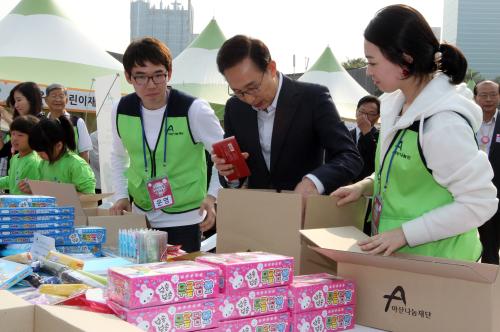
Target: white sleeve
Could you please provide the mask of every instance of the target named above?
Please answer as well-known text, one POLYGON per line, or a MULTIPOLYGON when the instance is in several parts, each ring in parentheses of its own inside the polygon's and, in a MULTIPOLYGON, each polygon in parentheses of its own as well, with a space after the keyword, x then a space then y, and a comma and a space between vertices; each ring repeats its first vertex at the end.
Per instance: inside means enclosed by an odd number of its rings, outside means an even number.
MULTIPOLYGON (((188 112, 189 124, 192 135, 194 140, 203 144, 206 150, 210 153, 212 152, 212 145, 217 142, 223 139, 224 133, 219 120, 216 116, 214 111, 206 101, 200 99, 196 99, 191 106, 188 112)), ((216 197, 221 186, 216 168, 213 166, 211 179, 208 190, 208 194, 216 197)))
POLYGON ((78 146, 77 148, 79 153, 89 151, 93 149, 93 147, 91 139, 87 128, 85 122, 82 118, 79 118, 77 122, 78 138, 78 146))
POLYGON ((435 114, 425 122, 424 129, 422 150, 427 163, 427 167, 431 170, 435 180, 453 195, 454 201, 450 204, 434 209, 415 219, 403 224, 402 228, 409 246, 414 246, 458 235, 480 226, 492 217, 497 210, 498 202, 496 195, 496 189, 492 183, 493 172, 486 154, 478 150, 471 127, 458 114, 451 112, 435 114))
POLYGON ((119 101, 114 104, 111 114, 112 134, 111 161, 111 169, 113 170, 112 185, 114 193, 114 200, 116 200, 129 197, 128 192, 128 182, 125 173, 129 165, 129 157, 118 134, 116 123, 116 119, 117 109, 119 101))

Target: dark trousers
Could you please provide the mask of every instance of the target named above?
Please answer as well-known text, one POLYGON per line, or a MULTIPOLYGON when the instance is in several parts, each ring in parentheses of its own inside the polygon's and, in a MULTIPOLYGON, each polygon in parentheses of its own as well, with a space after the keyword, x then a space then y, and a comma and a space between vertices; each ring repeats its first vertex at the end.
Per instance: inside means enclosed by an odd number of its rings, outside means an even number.
POLYGON ((484 224, 478 228, 479 233, 481 242, 483 247, 481 262, 486 263, 499 265, 500 236, 500 211, 497 211, 493 217, 484 224))
POLYGON ((168 244, 175 245, 182 245, 181 249, 189 253, 199 251, 201 244, 201 233, 200 228, 198 223, 193 225, 184 226, 161 228, 153 228, 158 230, 167 232, 168 234, 167 238, 168 244))

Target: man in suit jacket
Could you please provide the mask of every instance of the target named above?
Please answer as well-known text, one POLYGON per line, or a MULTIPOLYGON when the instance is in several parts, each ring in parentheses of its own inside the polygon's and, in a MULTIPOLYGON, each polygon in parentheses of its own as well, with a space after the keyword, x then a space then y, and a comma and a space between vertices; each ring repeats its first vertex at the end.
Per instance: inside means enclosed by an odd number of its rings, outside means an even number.
MULTIPOLYGON (((498 107, 500 100, 500 89, 498 83, 491 81, 483 81, 478 83, 474 88, 474 98, 477 104, 482 108, 483 114, 483 122, 476 136, 478 142, 479 148, 487 153, 494 172, 493 183, 497 188, 497 197, 499 197, 500 179, 500 120, 498 116, 498 107)), ((483 246, 482 263, 499 264, 500 234, 500 213, 498 210, 493 217, 479 228, 480 239, 483 246)))
MULTIPOLYGON (((225 137, 234 136, 245 153, 251 173, 246 182, 249 188, 288 190, 293 190, 304 195, 329 193, 339 187, 353 181, 362 169, 362 162, 354 143, 340 118, 327 88, 319 85, 293 81, 277 71, 276 64, 271 58, 268 48, 262 41, 244 36, 238 35, 225 42, 219 51, 217 61, 219 70, 225 77, 229 85, 231 98, 226 104, 224 120, 225 137), (332 157, 328 162, 324 164, 324 153, 325 149, 332 157)), ((213 160, 222 176, 228 176, 232 171, 232 166, 214 155, 213 160)))

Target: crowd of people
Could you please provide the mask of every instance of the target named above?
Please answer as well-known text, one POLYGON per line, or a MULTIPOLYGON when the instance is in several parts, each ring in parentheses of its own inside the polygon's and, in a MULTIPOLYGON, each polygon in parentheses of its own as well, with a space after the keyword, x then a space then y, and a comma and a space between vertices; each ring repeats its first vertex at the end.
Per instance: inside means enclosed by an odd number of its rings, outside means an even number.
MULTIPOLYGON (((155 38, 146 37, 133 41, 124 52, 123 61, 125 76, 135 92, 121 98, 112 110, 112 182, 116 201, 110 210, 113 215, 131 211, 146 215, 150 227, 168 232, 169 243, 182 245, 187 252, 200 250, 201 232, 214 227, 216 195, 221 187, 284 190, 292 190, 304 196, 322 194, 335 196, 338 206, 370 196, 364 231, 371 236, 358 244, 368 253, 389 255, 398 252, 471 261, 499 264, 500 236, 497 191, 498 176, 493 175, 500 166, 495 144, 500 142, 500 125, 496 122, 500 98, 498 82, 486 81, 477 84, 472 95, 463 82, 467 68, 466 58, 458 48, 438 41, 422 15, 410 6, 394 5, 379 10, 364 31, 368 75, 385 95, 381 102, 376 96, 367 96, 358 101, 355 128, 349 132, 339 115, 328 89, 320 85, 295 81, 280 72, 266 45, 260 40, 239 34, 228 39, 217 53, 217 67, 228 83, 230 97, 225 106, 223 127, 208 103, 169 86, 172 70, 172 56, 167 46, 155 38), (211 145, 229 136, 235 136, 252 175, 236 181, 227 181, 235 166, 213 153, 211 145)), ((45 97, 49 112, 44 116, 39 88, 34 83, 26 82, 14 87, 6 103, 13 111, 10 133, 0 152, 11 156, 8 176, 0 179, 0 187, 15 193, 30 193, 27 179, 40 179, 74 184, 79 193, 95 192, 95 177, 88 163, 92 142, 84 122, 66 112, 67 92, 61 84, 47 86, 45 97)))

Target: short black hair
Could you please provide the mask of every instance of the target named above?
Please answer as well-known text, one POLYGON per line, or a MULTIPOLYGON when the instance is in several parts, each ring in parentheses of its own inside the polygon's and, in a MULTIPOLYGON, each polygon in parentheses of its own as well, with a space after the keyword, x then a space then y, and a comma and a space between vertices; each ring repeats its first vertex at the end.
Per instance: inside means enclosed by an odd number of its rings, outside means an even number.
POLYGON ((224 43, 219 50, 217 56, 217 63, 219 72, 223 74, 226 69, 233 67, 245 59, 250 58, 255 65, 263 72, 265 72, 269 63, 272 61, 270 53, 268 48, 261 40, 252 38, 244 35, 237 35, 224 42, 224 43))
POLYGON ((440 44, 429 25, 421 13, 409 6, 403 5, 392 5, 381 9, 369 23, 364 32, 364 38, 379 48, 384 57, 394 64, 406 67, 410 75, 420 78, 433 73, 439 69, 450 78, 450 83, 457 84, 463 82, 467 68, 466 58, 460 50, 454 46, 446 43, 440 44), (437 62, 435 57, 437 52, 441 52, 441 59, 437 62), (413 61, 409 62, 404 54, 411 56, 413 61))
POLYGON ((474 85, 473 92, 474 96, 477 96, 478 91, 477 90, 477 86, 481 84, 482 83, 490 83, 495 84, 499 87, 498 88, 500 94, 500 84, 497 82, 489 80, 482 80, 478 82, 474 85))
POLYGON ((7 99, 6 103, 9 107, 13 109, 13 118, 20 116, 19 112, 15 108, 15 101, 14 94, 16 91, 20 93, 29 101, 30 107, 29 114, 37 116, 42 112, 42 93, 39 87, 36 83, 32 82, 23 82, 18 84, 11 90, 7 99))
POLYGON ((39 121, 33 128, 29 138, 29 144, 32 149, 38 152, 44 152, 48 155, 50 164, 51 163, 57 160, 66 152, 68 148, 71 150, 76 150, 76 145, 73 124, 63 115, 56 119, 51 119, 45 118, 39 121), (54 148, 58 142, 63 142, 63 149, 59 155, 54 155, 54 148))
POLYGON ((150 62, 155 65, 164 65, 168 73, 171 73, 172 69, 172 55, 168 47, 158 39, 151 37, 144 37, 131 42, 127 48, 123 56, 123 64, 125 72, 130 76, 134 66, 144 66, 146 62, 150 62))
POLYGON ((377 113, 380 114, 380 100, 376 96, 370 95, 368 95, 363 97, 358 101, 357 108, 358 110, 360 106, 367 103, 375 103, 377 106, 377 113))
POLYGON ((35 125, 39 122, 39 118, 32 115, 18 115, 13 121, 10 126, 10 131, 16 131, 30 135, 35 125))

